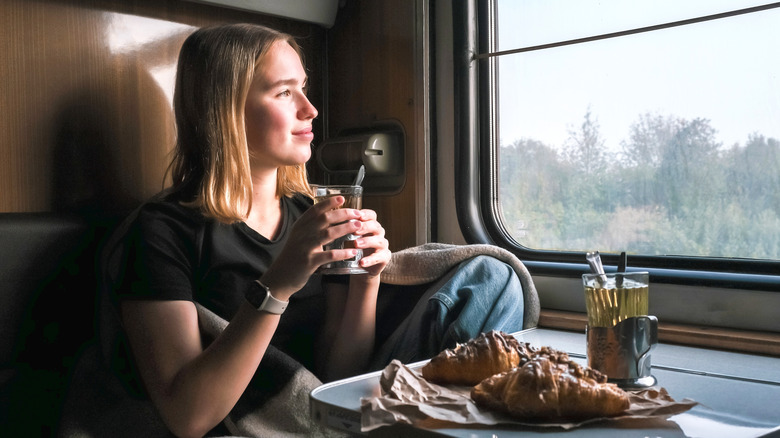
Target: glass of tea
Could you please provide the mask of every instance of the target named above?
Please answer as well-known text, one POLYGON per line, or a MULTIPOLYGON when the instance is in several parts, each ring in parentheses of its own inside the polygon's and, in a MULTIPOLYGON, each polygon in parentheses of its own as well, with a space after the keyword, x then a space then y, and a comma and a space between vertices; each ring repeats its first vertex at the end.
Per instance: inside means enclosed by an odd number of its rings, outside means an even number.
MULTIPOLYGON (((311 185, 314 192, 314 202, 318 203, 335 196, 344 196, 345 202, 340 206, 343 208, 362 209, 362 199, 363 187, 359 185, 311 185)), ((358 249, 355 257, 345 260, 337 261, 323 265, 319 268, 317 272, 323 274, 361 274, 369 272, 359 266, 359 262, 362 257, 362 250, 358 249)), ((354 242, 357 238, 354 234, 349 234, 342 237, 338 238, 324 246, 324 250, 355 248, 356 246, 354 242)))
POLYGON ((649 272, 624 272, 626 273, 586 274, 582 276, 588 322, 586 332, 588 365, 593 368, 607 375, 608 380, 626 389, 642 388, 655 385, 656 381, 651 374, 650 352, 657 343, 658 322, 655 316, 648 315, 649 305, 649 272))
POLYGON ((589 327, 611 327, 628 318, 647 315, 649 306, 649 291, 648 272, 632 272, 628 273, 590 274, 583 274, 583 284, 585 291, 585 300, 589 327))

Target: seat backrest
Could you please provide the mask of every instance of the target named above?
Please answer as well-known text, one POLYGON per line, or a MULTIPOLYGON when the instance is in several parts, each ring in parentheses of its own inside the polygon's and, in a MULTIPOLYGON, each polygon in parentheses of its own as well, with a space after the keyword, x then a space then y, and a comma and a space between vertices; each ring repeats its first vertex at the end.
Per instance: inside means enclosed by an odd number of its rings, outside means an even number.
POLYGON ((94 302, 94 254, 87 254, 95 242, 94 231, 84 219, 72 216, 43 213, 0 213, 0 334, 0 366, 7 367, 24 358, 28 360, 38 346, 27 344, 37 332, 55 343, 66 328, 61 326, 62 321, 77 323, 83 321, 82 314, 93 316, 94 309, 72 308, 84 302, 80 298, 86 298, 88 302, 94 302), (79 314, 66 318, 60 305, 66 305, 79 314), (57 319, 49 320, 47 315, 57 319))
POLYGON ((71 365, 83 347, 94 337, 96 276, 95 253, 102 235, 97 227, 87 219, 73 215, 53 213, 1 213, 0 218, 0 335, 0 435, 4 435, 3 428, 12 428, 13 424, 22 425, 27 435, 37 435, 36 431, 53 430, 57 422, 59 408, 71 365))

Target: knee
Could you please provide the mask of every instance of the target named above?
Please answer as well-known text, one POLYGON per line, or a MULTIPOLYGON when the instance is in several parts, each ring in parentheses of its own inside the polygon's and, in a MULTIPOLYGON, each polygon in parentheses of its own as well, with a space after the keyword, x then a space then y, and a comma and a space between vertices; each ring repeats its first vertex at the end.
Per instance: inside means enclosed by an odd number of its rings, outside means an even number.
POLYGON ((485 313, 482 331, 493 329, 510 332, 522 330, 523 326, 525 304, 523 289, 519 277, 512 266, 494 257, 488 256, 478 256, 468 262, 464 268, 469 269, 475 281, 474 300, 478 301, 485 313))
POLYGON ((484 285, 489 287, 489 289, 506 294, 515 295, 522 297, 522 287, 516 272, 510 265, 494 257, 485 255, 479 255, 465 262, 463 268, 468 270, 484 285))
POLYGON ((470 268, 488 278, 503 278, 516 277, 516 273, 512 267, 504 262, 494 257, 486 255, 479 255, 465 262, 470 268))

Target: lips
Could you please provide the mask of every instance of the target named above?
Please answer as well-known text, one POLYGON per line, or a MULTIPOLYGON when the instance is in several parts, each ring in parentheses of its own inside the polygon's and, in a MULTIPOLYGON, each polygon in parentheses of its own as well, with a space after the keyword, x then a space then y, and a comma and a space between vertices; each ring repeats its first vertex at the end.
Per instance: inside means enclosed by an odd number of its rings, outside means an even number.
POLYGON ((312 131, 312 127, 310 126, 303 129, 295 131, 292 134, 297 137, 302 138, 309 140, 309 141, 313 139, 314 135, 312 131))

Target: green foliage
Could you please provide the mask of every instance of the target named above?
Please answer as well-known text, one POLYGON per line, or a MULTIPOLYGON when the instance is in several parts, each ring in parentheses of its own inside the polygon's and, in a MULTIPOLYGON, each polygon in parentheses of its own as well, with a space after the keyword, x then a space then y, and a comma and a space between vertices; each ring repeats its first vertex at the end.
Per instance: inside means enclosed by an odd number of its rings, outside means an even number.
POLYGON ((667 254, 774 259, 780 258, 780 141, 756 134, 750 135, 744 146, 736 144, 726 148, 716 141, 717 132, 706 119, 688 119, 644 113, 631 127, 628 140, 621 143, 622 152, 616 154, 607 152, 600 134, 598 122, 588 109, 579 130, 572 130, 561 151, 532 139, 522 139, 501 147, 499 169, 499 196, 507 228, 523 246, 540 249, 592 250, 662 255, 667 254))

